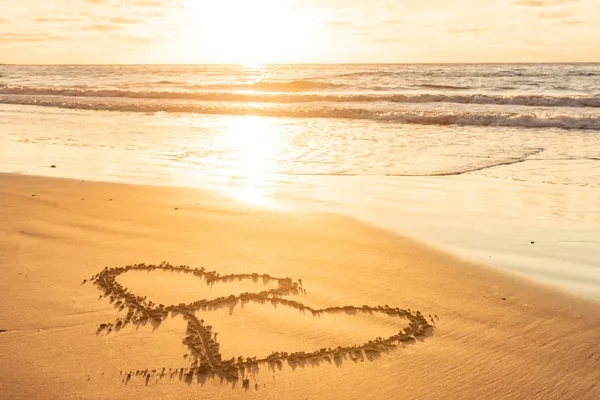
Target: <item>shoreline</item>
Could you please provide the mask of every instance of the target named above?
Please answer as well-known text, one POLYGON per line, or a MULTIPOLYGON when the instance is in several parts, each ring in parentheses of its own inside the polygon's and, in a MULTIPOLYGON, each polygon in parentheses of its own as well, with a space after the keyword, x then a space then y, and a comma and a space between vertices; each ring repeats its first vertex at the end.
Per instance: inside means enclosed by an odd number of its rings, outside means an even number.
MULTIPOLYGON (((439 127, 436 136, 450 147, 455 140, 469 139, 470 146, 459 145, 447 155, 435 141, 432 150, 421 155, 418 144, 429 141, 429 129, 416 130, 403 125, 378 125, 377 132, 368 133, 368 142, 359 141, 362 124, 355 123, 315 120, 315 126, 300 123, 297 132, 278 119, 249 117, 183 116, 118 114, 72 111, 35 107, 0 106, 9 128, 8 136, 0 138, 0 156, 3 171, 29 174, 177 187, 194 187, 218 192, 236 200, 276 208, 341 214, 396 233, 409 236, 465 259, 522 276, 580 296, 600 301, 600 241, 600 191, 595 150, 596 140, 591 134, 497 128, 473 129, 462 133, 458 127, 439 127), (281 149, 288 147, 313 151, 302 141, 293 145, 294 137, 307 138, 312 136, 332 152, 331 157, 345 165, 343 152, 331 144, 344 139, 344 130, 349 130, 351 142, 345 145, 351 156, 344 168, 366 168, 367 176, 320 176, 282 175, 278 172, 294 171, 294 151, 281 149), (458 176, 399 178, 383 176, 385 172, 453 170, 457 166, 489 164, 489 161, 510 159, 544 147, 544 152, 524 162, 458 176), (394 137, 396 129, 411 139, 406 148, 398 149, 394 137), (375 151, 384 138, 396 144, 382 154, 375 151), (258 134, 268 139, 264 146, 257 146, 252 137, 258 134), (322 130, 334 132, 334 139, 319 136, 322 130), (46 126, 54 126, 52 138, 44 134, 46 126), (144 146, 140 132, 151 141, 144 146), (120 132, 108 139, 107 132, 120 132), (508 154, 501 150, 508 143, 508 154)), ((323 152, 298 163, 300 171, 332 171, 323 152)))
MULTIPOLYGON (((412 238, 437 250, 451 254, 461 259, 522 278, 559 292, 600 303, 600 272, 594 264, 600 253, 589 239, 599 227, 600 219, 581 219, 574 225, 571 217, 568 224, 557 218, 548 237, 546 230, 546 216, 535 225, 517 225, 504 218, 517 211, 523 204, 498 203, 476 213, 469 209, 465 194, 475 190, 477 198, 503 195, 512 202, 521 191, 543 195, 545 190, 554 190, 549 199, 556 199, 560 189, 547 184, 503 181, 492 177, 473 175, 454 177, 403 178, 399 180, 394 177, 327 177, 306 182, 278 182, 279 188, 271 192, 246 193, 246 188, 229 187, 217 177, 208 176, 202 184, 163 181, 158 184, 146 183, 151 177, 132 176, 90 177, 86 174, 71 176, 59 165, 59 169, 39 168, 33 173, 17 173, 5 172, 0 174, 57 179, 148 187, 206 191, 252 208, 293 212, 328 213, 345 216, 391 233, 412 238), (441 198, 451 197, 451 203, 445 204, 414 196, 425 190, 432 189, 444 194, 441 198), (462 218, 479 220, 477 230, 457 223, 462 218), (572 242, 557 243, 562 238, 572 238, 572 242), (488 231, 490 226, 501 226, 493 233, 488 231), (364 187, 362 192, 353 191, 354 186, 364 187), (353 204, 363 205, 358 210, 353 204), (372 196, 379 191, 381 196, 372 196), (411 211, 402 211, 405 206, 411 211), (426 227, 421 227, 427 220, 426 227)), ((584 200, 598 188, 578 188, 584 200)), ((565 212, 566 206, 557 202, 559 212, 565 212)), ((569 207, 584 207, 584 202, 569 207)), ((539 212, 531 208, 529 214, 539 212)))
MULTIPOLYGON (((307 398, 393 398, 400 392, 411 398, 470 398, 594 398, 600 396, 597 380, 600 326, 596 303, 562 293, 497 270, 467 262, 419 242, 340 215, 267 210, 245 205, 201 189, 158 187, 0 174, 0 210, 5 218, 0 239, 0 264, 4 278, 0 284, 0 299, 6 311, 0 317, 0 350, 5 355, 0 363, 0 394, 8 398, 80 397, 85 398, 195 398, 200 394, 208 397, 227 394, 232 398, 307 398), (134 375, 123 384, 124 371, 180 367, 186 358, 182 340, 186 331, 183 319, 174 312, 159 326, 126 327, 116 332, 95 334, 100 323, 123 315, 91 285, 80 282, 108 267, 163 260, 225 274, 261 274, 299 279, 306 291, 290 297, 315 310, 347 306, 398 307, 438 317, 431 335, 383 354, 372 360, 348 360, 340 366, 326 362, 314 367, 284 365, 273 370, 262 364, 241 383, 229 385, 210 378, 187 384, 176 377, 134 375)), ((246 353, 247 348, 286 351, 296 342, 308 352, 324 340, 333 348, 343 338, 361 344, 360 331, 385 332, 396 325, 388 320, 364 322, 361 316, 352 316, 343 324, 323 318, 323 326, 307 314, 306 327, 277 308, 260 306, 256 309, 236 306, 225 312, 203 311, 202 316, 224 337, 222 346, 246 353)), ((142 297, 156 281, 150 272, 138 285, 142 297)), ((172 304, 180 302, 182 287, 173 286, 172 304)))
MULTIPOLYGON (((74 184, 83 183, 100 187, 104 186, 108 187, 115 186, 119 189, 132 188, 151 192, 156 191, 177 193, 183 198, 190 197, 191 194, 200 194, 202 199, 202 206, 208 206, 209 210, 222 208, 234 212, 255 212, 261 214, 277 214, 293 216, 321 216, 346 219, 358 224, 364 224, 372 230, 408 241, 433 252, 438 253, 464 264, 499 276, 515 282, 519 282, 539 288, 544 291, 561 295, 591 305, 598 305, 599 300, 579 295, 555 286, 549 285, 507 270, 483 263, 477 262, 449 251, 430 241, 411 236, 403 232, 374 223, 369 222, 367 218, 356 217, 349 214, 337 211, 319 211, 308 208, 298 209, 259 204, 238 199, 234 195, 215 189, 199 187, 172 185, 157 185, 135 182, 119 182, 104 180, 71 178, 58 176, 36 175, 0 172, 0 183, 7 181, 31 180, 39 182, 48 181, 53 181, 59 184, 69 183, 74 184), (211 204, 209 207, 207 201, 211 204)), ((184 209, 186 205, 174 208, 175 212, 184 209)), ((187 205, 192 208, 200 206, 201 204, 187 205)), ((39 197, 36 193, 34 197, 39 197)), ((109 201, 113 201, 112 197, 109 201)))

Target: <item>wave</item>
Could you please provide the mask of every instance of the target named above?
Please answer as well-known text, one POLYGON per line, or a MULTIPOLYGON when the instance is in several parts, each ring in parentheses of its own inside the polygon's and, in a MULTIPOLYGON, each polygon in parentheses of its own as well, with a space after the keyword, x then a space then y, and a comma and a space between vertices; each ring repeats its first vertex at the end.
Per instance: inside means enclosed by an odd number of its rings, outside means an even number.
POLYGON ((177 81, 165 80, 162 80, 155 82, 155 84, 172 85, 184 85, 188 83, 184 81, 177 81))
POLYGON ((567 73, 567 75, 572 76, 576 76, 583 77, 581 76, 590 77, 600 76, 600 73, 592 72, 570 72, 572 73, 567 73))
POLYGON ((345 88, 347 85, 324 82, 320 81, 306 80, 295 80, 291 81, 262 81, 246 83, 201 85, 203 84, 188 85, 189 88, 220 90, 249 90, 260 91, 295 92, 345 88))
MULTIPOLYGON (((419 173, 385 173, 384 176, 407 177, 427 177, 456 176, 488 169, 520 163, 528 161, 530 157, 537 155, 546 150, 543 148, 537 148, 529 150, 520 156, 510 157, 505 159, 495 160, 485 163, 469 165, 465 165, 460 167, 450 169, 419 173)), ((353 176, 376 175, 365 172, 356 173, 351 170, 347 171, 330 172, 316 173, 300 173, 292 172, 288 174, 292 175, 319 176, 353 176)))
MULTIPOLYGON (((184 81, 170 80, 159 80, 150 82, 137 82, 129 83, 125 86, 130 87, 151 86, 155 85, 172 86, 185 90, 224 91, 251 91, 274 92, 304 92, 333 89, 341 89, 348 88, 348 85, 326 82, 309 80, 275 81, 261 81, 244 83, 224 84, 210 84, 192 83, 184 81)), ((0 84, 0 93, 9 94, 15 94, 20 89, 31 92, 56 91, 61 95, 86 96, 85 92, 78 93, 78 89, 82 87, 31 87, 15 85, 4 85, 0 84)), ((104 93, 102 92, 115 93, 114 97, 126 97, 128 91, 123 89, 90 89, 91 92, 104 93)), ((185 92, 151 91, 145 93, 187 93, 185 92)), ((137 92, 131 91, 133 93, 144 93, 144 91, 137 92)))
POLYGON ((600 97, 594 96, 560 96, 538 95, 496 95, 474 94, 455 95, 437 94, 407 94, 403 95, 394 95, 390 97, 390 101, 408 103, 440 102, 449 103, 491 105, 510 105, 525 106, 548 107, 600 107, 600 97))
MULTIPOLYGON (((553 79, 560 75, 572 77, 593 77, 600 76, 600 72, 581 71, 553 72, 541 72, 537 71, 533 72, 509 71, 481 70, 480 71, 470 70, 464 72, 460 71, 446 70, 442 70, 435 71, 428 71, 426 76, 435 78, 450 79, 455 78, 462 79, 466 78, 470 79, 475 78, 489 79, 500 78, 530 78, 534 79, 547 78, 553 79)), ((419 71, 415 76, 421 76, 422 71, 419 71)))
POLYGON ((64 100, 53 98, 38 98, 19 96, 21 97, 0 97, 0 104, 12 104, 86 110, 153 113, 157 112, 174 113, 189 113, 219 115, 249 115, 271 117, 355 119, 411 124, 515 127, 528 128, 550 128, 588 130, 600 130, 600 118, 593 115, 571 115, 495 112, 482 113, 470 112, 440 112, 401 110, 377 110, 358 108, 344 108, 324 106, 300 106, 296 105, 272 106, 241 104, 233 106, 215 103, 134 102, 114 101, 94 101, 64 100))
POLYGON ((471 89, 471 87, 463 86, 444 85, 438 84, 420 84, 419 87, 427 88, 453 90, 466 90, 471 89))
POLYGON ((461 168, 447 170, 435 172, 426 173, 418 175, 419 174, 385 174, 388 176, 449 176, 462 175, 468 173, 480 171, 493 168, 526 162, 531 157, 541 153, 546 149, 542 148, 536 148, 526 153, 519 157, 512 157, 502 160, 498 160, 478 165, 468 165, 461 168))
POLYGON ((152 99, 172 99, 223 102, 285 103, 330 102, 336 103, 343 102, 385 102, 408 103, 448 103, 490 105, 506 105, 552 107, 583 107, 600 108, 600 96, 570 96, 524 95, 444 94, 413 93, 401 94, 374 94, 370 93, 334 94, 251 93, 235 92, 194 92, 168 91, 108 89, 108 90, 80 88, 50 88, 7 85, 0 85, 0 95, 27 95, 50 96, 111 98, 152 99))

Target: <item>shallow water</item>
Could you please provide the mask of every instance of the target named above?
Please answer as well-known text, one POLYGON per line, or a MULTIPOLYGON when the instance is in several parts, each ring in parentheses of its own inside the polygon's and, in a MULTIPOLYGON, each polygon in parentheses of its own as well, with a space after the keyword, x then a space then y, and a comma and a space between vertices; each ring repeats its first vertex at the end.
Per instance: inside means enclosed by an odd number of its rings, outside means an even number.
POLYGON ((371 66, 308 66, 260 68, 220 67, 96 67, 34 67, 0 66, 0 154, 2 171, 77 178, 210 188, 261 206, 340 212, 425 241, 472 260, 503 269, 589 297, 600 299, 600 122, 599 64, 573 65, 371 66))

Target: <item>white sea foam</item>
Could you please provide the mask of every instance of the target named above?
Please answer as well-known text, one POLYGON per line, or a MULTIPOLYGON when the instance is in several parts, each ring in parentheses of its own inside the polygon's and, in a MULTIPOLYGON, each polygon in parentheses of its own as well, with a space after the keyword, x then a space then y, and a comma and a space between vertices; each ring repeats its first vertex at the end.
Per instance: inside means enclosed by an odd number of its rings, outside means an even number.
MULTIPOLYGON (((121 89, 100 89, 73 87, 37 87, 14 85, 0 85, 0 95, 27 95, 50 96, 111 98, 195 100, 199 101, 238 102, 295 103, 316 102, 345 102, 350 103, 373 102, 420 103, 440 103, 507 105, 554 107, 589 107, 596 108, 600 107, 600 96, 572 95, 567 96, 523 94, 512 95, 468 94, 419 93, 367 93, 363 92, 351 93, 290 93, 293 87, 297 87, 297 81, 279 84, 272 83, 259 85, 235 86, 221 86, 234 91, 131 90, 121 89), (283 88, 284 92, 271 91, 259 92, 252 90, 258 87, 283 88)), ((443 88, 452 90, 459 88, 442 85, 422 85, 429 87, 443 88)), ((319 85, 301 86, 301 88, 310 87, 316 90, 319 85)), ((321 87, 329 87, 329 83, 321 87)))
POLYGON ((600 118, 594 114, 566 114, 539 112, 485 112, 453 111, 391 110, 387 109, 352 107, 341 107, 334 105, 320 104, 299 105, 295 104, 287 105, 272 104, 268 106, 256 106, 255 104, 210 102, 183 102, 157 101, 148 102, 136 101, 100 101, 88 98, 73 98, 54 96, 0 96, 0 104, 13 104, 101 111, 130 112, 144 112, 187 113, 221 115, 250 115, 270 117, 354 119, 396 123, 428 125, 496 126, 531 128, 549 128, 591 130, 600 130, 600 118))

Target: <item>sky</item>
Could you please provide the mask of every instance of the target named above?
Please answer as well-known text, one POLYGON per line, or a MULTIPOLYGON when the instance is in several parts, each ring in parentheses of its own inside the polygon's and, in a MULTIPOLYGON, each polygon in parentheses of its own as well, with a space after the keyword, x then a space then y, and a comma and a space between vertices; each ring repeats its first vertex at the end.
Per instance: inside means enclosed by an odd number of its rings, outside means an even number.
POLYGON ((18 0, 0 0, 0 63, 58 64, 147 63, 163 64, 180 63, 357 63, 475 62, 600 62, 600 0, 18 0))

